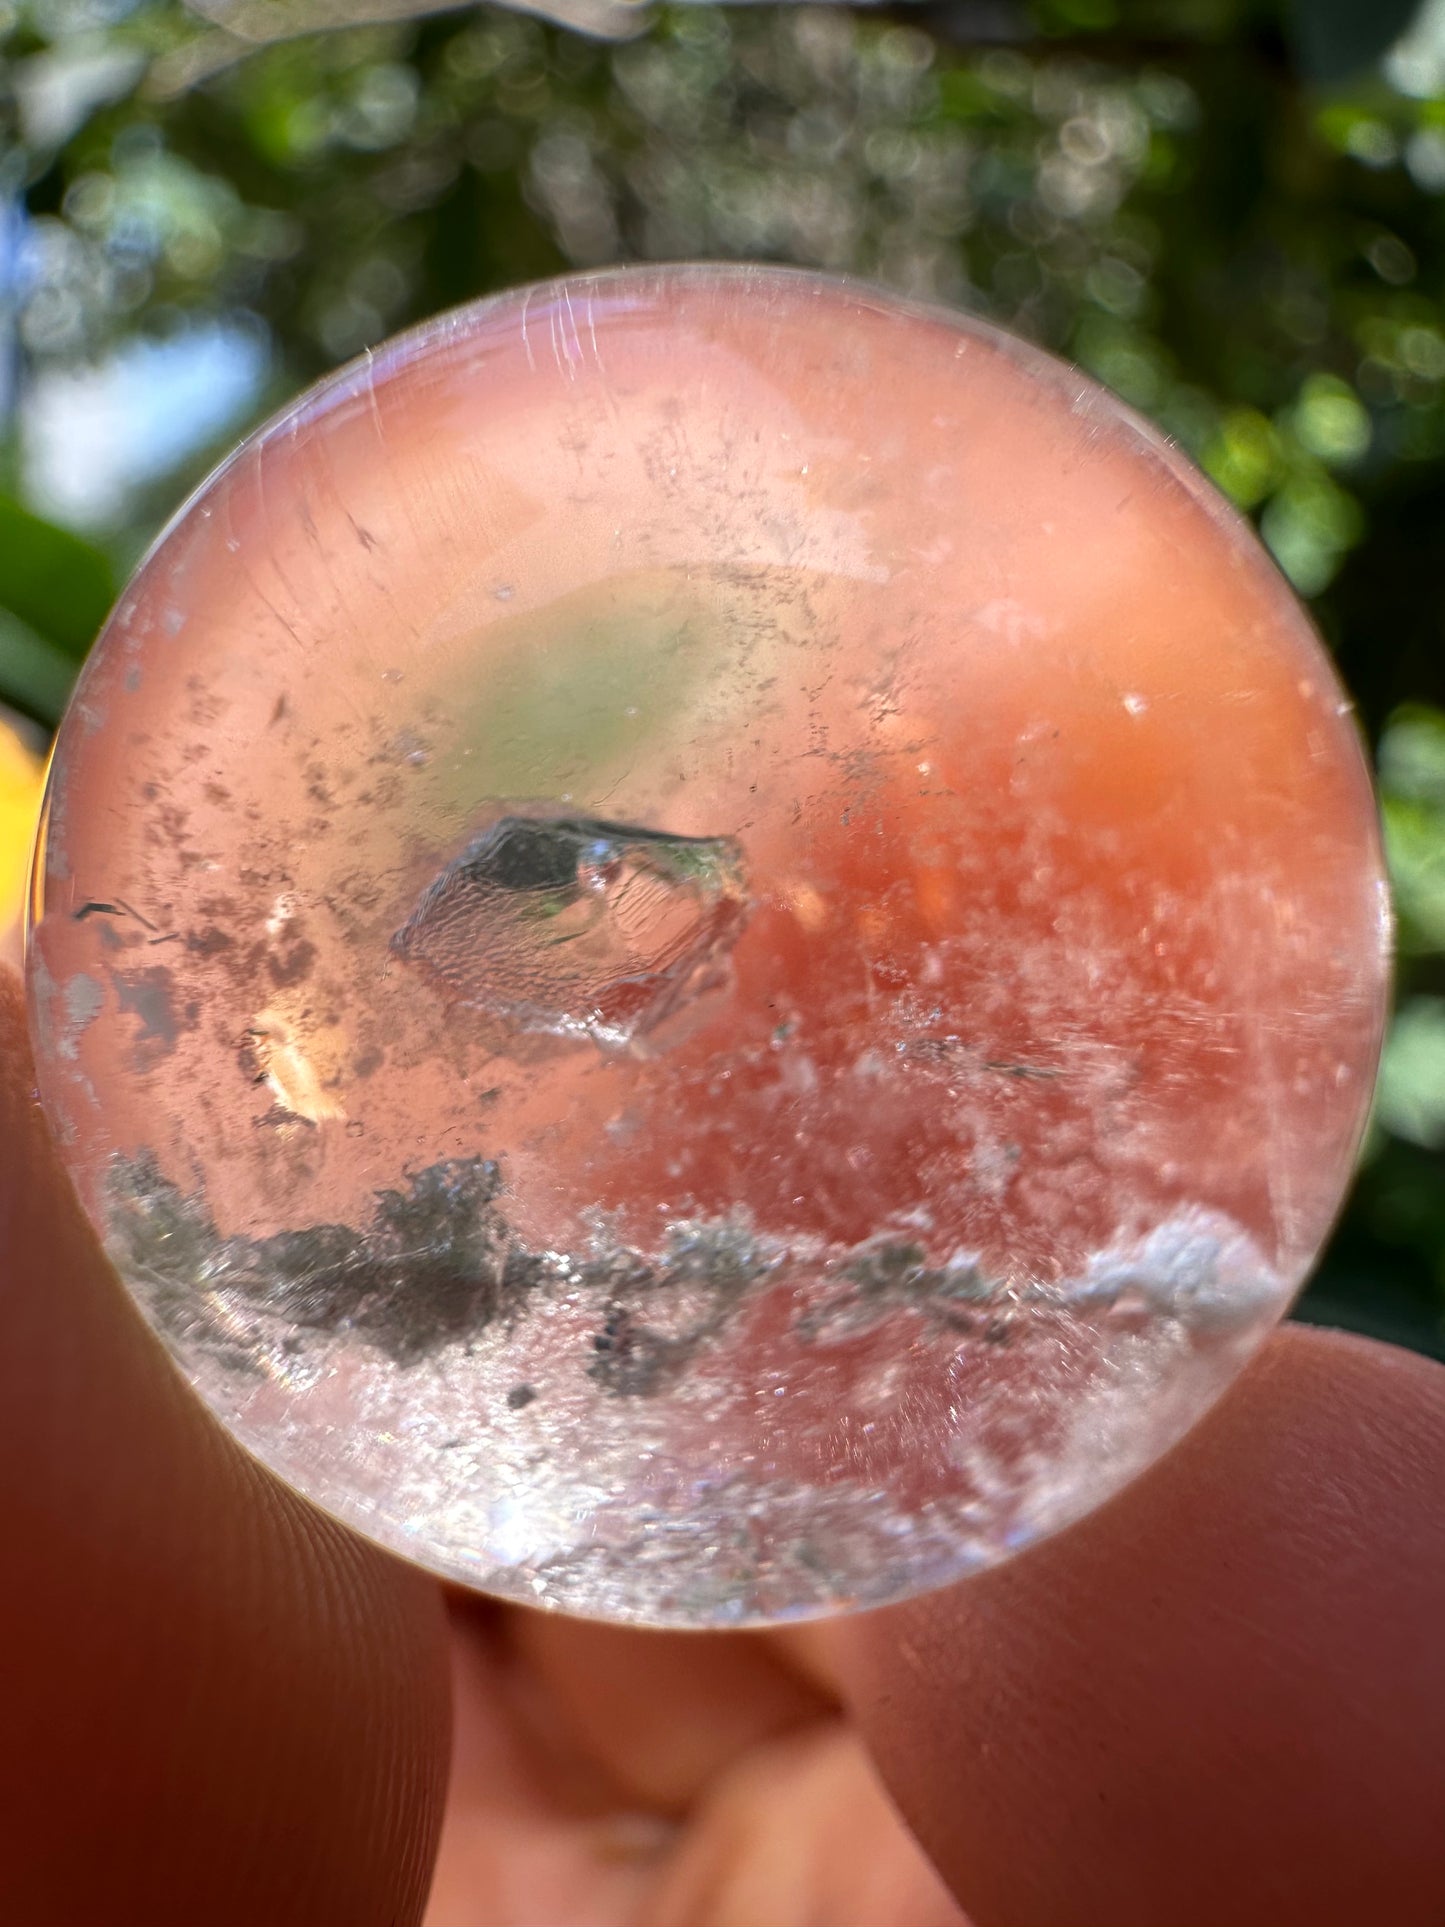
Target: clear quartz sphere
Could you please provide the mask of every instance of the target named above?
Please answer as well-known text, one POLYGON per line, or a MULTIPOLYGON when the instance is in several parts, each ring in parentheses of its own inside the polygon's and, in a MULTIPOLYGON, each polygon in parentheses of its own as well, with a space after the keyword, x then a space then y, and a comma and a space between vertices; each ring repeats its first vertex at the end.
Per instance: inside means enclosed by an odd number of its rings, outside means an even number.
POLYGON ((138 571, 89 663, 57 744, 37 859, 29 976, 43 1099, 81 1196, 127 1285, 203 1399, 265 1464, 346 1522, 438 1572, 490 1592, 616 1620, 705 1627, 874 1605, 966 1575, 1080 1516, 1163 1453, 1224 1389, 1290 1302, 1338 1206, 1364 1122, 1382 1025, 1389 930, 1372 794, 1348 703, 1303 614, 1246 527, 1166 443, 1078 373, 980 323, 825 278, 765 268, 628 269, 513 292, 437 320, 343 369, 254 436, 198 491, 138 571))

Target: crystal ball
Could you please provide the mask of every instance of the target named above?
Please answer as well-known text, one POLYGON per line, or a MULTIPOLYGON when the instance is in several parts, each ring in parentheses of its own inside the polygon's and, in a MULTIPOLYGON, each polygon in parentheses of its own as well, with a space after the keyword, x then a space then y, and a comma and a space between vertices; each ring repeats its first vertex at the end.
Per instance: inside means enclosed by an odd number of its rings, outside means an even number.
POLYGON ((1389 928, 1371 787, 1350 707, 1303 613, 1248 529, 1168 443, 1079 373, 982 323, 811 274, 712 266, 618 271, 506 293, 412 331, 320 384, 244 444, 178 514, 126 590, 86 670, 58 740, 38 850, 29 973, 42 1098, 82 1200, 129 1290, 203 1400, 279 1476, 373 1539, 476 1589, 618 1621, 706 1627, 871 1606, 963 1577, 1083 1515, 1169 1448, 1225 1388, 1291 1301, 1340 1202, 1366 1115, 1383 1021, 1389 928))

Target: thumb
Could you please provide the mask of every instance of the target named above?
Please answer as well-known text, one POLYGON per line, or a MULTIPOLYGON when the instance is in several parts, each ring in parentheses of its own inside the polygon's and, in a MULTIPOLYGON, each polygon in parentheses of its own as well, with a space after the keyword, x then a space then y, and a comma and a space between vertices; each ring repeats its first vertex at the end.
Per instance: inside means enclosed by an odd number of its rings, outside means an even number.
POLYGON ((125 1297, 80 1215, 35 1106, 19 985, 0 965, 0 1512, 6 1552, 0 1599, 0 1656, 5 1712, 0 1742, 0 1917, 36 1927, 65 1923, 354 1927, 419 1918, 438 1832, 448 1744, 447 1662, 440 1598, 434 1585, 349 1535, 271 1479, 222 1433, 181 1382, 125 1297))

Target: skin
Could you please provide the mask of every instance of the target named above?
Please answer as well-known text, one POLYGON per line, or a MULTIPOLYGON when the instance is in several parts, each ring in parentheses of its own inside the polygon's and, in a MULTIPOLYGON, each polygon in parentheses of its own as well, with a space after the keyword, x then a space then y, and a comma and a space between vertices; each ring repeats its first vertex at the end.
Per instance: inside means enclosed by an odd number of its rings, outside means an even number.
POLYGON ((1354 1339, 1293 1328, 1281 1332, 1210 1419, 1147 1476, 1089 1520, 995 1572, 885 1613, 776 1634, 680 1636, 629 1632, 462 1601, 342 1531, 247 1461, 193 1401, 133 1312, 81 1221, 35 1106, 17 982, 0 966, 0 1477, 4 1514, 0 1919, 22 1922, 347 1927, 426 1920, 434 1927, 948 1927, 966 1916, 980 1927, 1236 1927, 1445 1921, 1445 1507, 1445 1372, 1428 1362, 1354 1339))

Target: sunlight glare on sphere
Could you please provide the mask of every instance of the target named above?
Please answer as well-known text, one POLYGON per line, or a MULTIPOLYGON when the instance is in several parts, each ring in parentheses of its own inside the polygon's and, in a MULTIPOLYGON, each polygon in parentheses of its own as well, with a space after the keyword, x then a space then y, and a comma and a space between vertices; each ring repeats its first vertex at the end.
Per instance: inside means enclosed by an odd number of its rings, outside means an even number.
POLYGON ((58 741, 38 856, 29 976, 43 1099, 83 1200, 125 1281, 203 1399, 265 1464, 350 1524, 441 1574, 501 1595, 618 1620, 703 1627, 874 1605, 967 1575, 1087 1512, 1168 1448, 1232 1380, 1302 1283, 1342 1197, 1368 1106, 1382 1026, 1388 929, 1373 800, 1349 705, 1305 617, 1248 529, 1169 446, 1078 373, 975 321, 779 269, 627 269, 514 292, 437 320, 327 380, 243 446, 173 522, 121 600, 85 673, 58 741))

